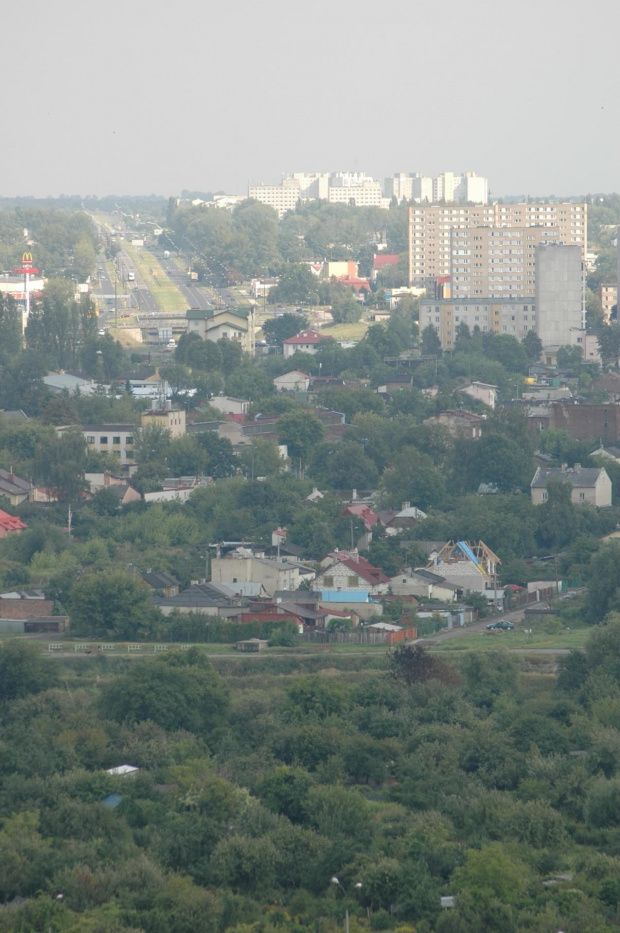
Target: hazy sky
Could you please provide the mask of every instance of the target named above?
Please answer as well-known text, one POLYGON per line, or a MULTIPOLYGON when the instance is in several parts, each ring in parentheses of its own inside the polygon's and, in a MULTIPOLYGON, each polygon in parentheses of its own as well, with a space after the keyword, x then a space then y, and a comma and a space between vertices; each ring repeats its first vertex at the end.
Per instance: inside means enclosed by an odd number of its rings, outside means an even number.
POLYGON ((492 194, 558 195, 620 191, 620 101, 618 75, 619 6, 616 0, 593 0, 585 5, 574 0, 458 0, 393 0, 384 3, 365 0, 225 0, 106 0, 33 0, 26 4, 5 0, 0 76, 4 107, 0 196, 77 194, 179 194, 183 188, 246 193, 248 180, 278 183, 283 171, 363 170, 379 179, 398 171, 427 173, 472 170, 489 177, 492 194))

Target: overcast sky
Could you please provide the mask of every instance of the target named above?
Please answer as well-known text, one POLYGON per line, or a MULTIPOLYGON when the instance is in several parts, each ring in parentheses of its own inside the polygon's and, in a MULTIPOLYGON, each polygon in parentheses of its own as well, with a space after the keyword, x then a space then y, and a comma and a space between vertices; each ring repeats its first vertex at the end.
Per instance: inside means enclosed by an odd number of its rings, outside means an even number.
POLYGON ((593 0, 585 5, 574 0, 458 0, 393 0, 384 3, 366 0, 164 0, 53 0, 34 0, 26 5, 5 0, 0 75, 4 106, 1 150, 0 196, 79 194, 178 194, 185 189, 246 194, 248 180, 278 183, 284 171, 362 170, 379 178, 398 172, 476 171, 489 177, 492 194, 570 195, 620 190, 620 99, 618 83, 619 6, 616 0, 593 0))

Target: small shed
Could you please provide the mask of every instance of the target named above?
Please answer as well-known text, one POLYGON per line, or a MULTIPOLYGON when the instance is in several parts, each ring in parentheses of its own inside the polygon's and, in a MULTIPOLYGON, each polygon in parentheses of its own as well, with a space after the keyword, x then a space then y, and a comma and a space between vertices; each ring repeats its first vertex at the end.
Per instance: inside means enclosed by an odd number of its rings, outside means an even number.
POLYGON ((257 638, 250 638, 252 639, 243 640, 236 642, 236 650, 243 652, 259 652, 268 646, 268 642, 269 641, 257 638))

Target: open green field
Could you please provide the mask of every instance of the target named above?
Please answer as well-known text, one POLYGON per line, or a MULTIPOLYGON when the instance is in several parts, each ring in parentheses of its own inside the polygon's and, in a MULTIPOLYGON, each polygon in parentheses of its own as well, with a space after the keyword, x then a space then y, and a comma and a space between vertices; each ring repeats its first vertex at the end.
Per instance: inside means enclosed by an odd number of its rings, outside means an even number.
POLYGON ((145 283, 155 298, 161 311, 165 313, 186 311, 189 306, 176 285, 172 283, 156 258, 149 252, 133 246, 125 241, 122 246, 136 266, 145 283))
POLYGON ((524 649, 578 649, 583 648, 591 632, 591 628, 585 627, 561 630, 558 634, 550 634, 534 631, 532 636, 528 636, 525 631, 517 629, 505 632, 501 631, 489 632, 485 630, 472 632, 438 641, 433 647, 432 651, 450 652, 471 650, 524 649))
POLYGON ((330 325, 321 329, 321 333, 332 337, 337 340, 354 340, 358 341, 363 339, 370 325, 368 322, 359 321, 359 322, 330 325))

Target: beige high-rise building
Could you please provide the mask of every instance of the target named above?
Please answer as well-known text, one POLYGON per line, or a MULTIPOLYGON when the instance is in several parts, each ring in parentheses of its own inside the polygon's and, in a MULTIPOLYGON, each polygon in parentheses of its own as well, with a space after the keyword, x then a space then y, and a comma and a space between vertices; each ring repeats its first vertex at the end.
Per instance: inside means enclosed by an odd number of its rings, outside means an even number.
POLYGON ((535 296, 536 248, 539 244, 559 243, 561 239, 558 228, 536 227, 515 228, 499 227, 475 227, 469 230, 455 229, 451 230, 451 297, 455 300, 462 298, 519 298, 535 296))
POLYGON ((429 325, 434 328, 441 342, 442 350, 453 350, 460 324, 466 324, 472 333, 477 327, 480 331, 508 335, 520 340, 530 331, 537 329, 537 317, 534 299, 519 299, 501 298, 496 300, 486 299, 479 300, 468 299, 452 300, 422 299, 420 303, 419 322, 421 332, 429 325))
POLYGON ((451 272, 452 230, 470 230, 475 227, 518 228, 545 228, 548 235, 551 230, 561 243, 567 245, 579 245, 585 254, 587 246, 587 205, 583 203, 529 203, 482 205, 415 205, 409 209, 409 284, 422 284, 427 277, 449 276, 451 272))
POLYGON ((599 294, 603 316, 605 323, 609 323, 612 311, 618 300, 618 288, 617 284, 612 284, 604 283, 599 286, 599 294))

